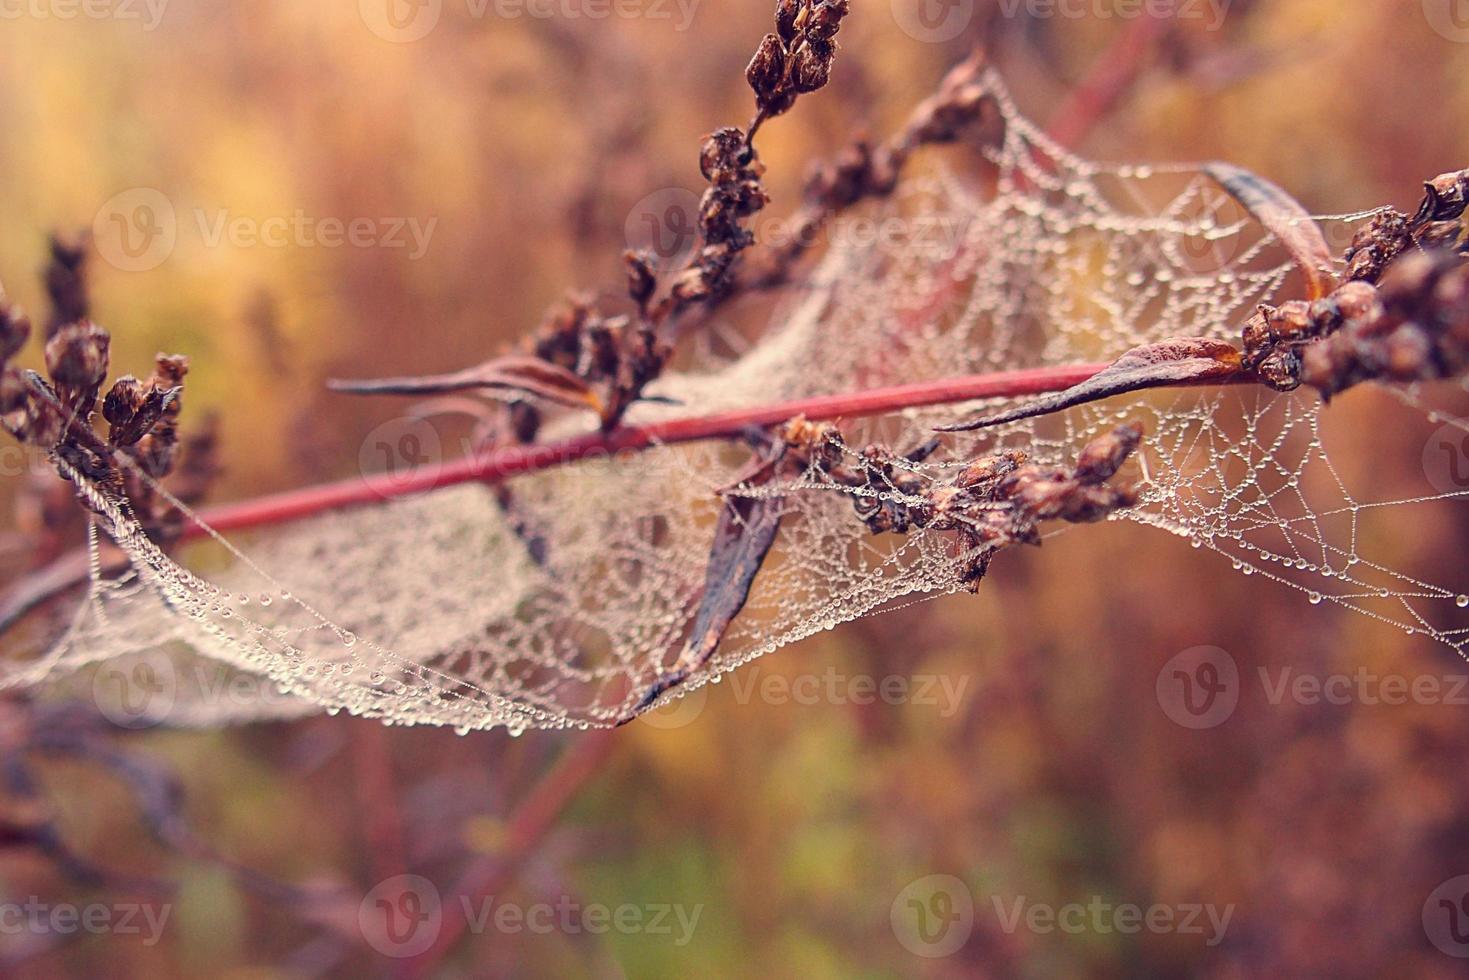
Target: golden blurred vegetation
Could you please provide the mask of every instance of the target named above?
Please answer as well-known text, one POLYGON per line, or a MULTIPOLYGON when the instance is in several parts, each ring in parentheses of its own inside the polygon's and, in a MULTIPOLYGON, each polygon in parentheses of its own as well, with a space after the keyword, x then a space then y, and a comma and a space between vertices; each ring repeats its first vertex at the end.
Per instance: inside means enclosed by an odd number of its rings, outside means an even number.
MULTIPOLYGON (((1223 726, 1189 731, 1160 711, 1154 682, 1172 656, 1200 644, 1228 650, 1247 679, 1258 670, 1447 677, 1466 669, 1441 649, 1233 573, 1216 558, 1137 527, 1112 525, 1062 536, 1035 554, 1004 554, 978 597, 942 599, 848 626, 776 654, 652 721, 619 731, 597 773, 499 896, 503 902, 702 907, 691 940, 630 930, 491 930, 465 938, 436 968, 442 976, 1454 976, 1460 965, 1428 942, 1421 919, 1432 889, 1469 869, 1469 705, 1270 702, 1256 683, 1223 726), (1180 931, 1006 930, 997 905, 1027 902, 1232 907, 1223 942, 1180 931), (953 874, 974 897, 973 934, 952 956, 917 956, 891 921, 911 883, 953 874), (929 703, 853 704, 850 696, 795 697, 760 685, 837 676, 943 680, 963 692, 949 712, 929 703)), ((618 288, 626 217, 652 191, 699 187, 695 153, 703 132, 750 116, 743 65, 769 23, 769 4, 657 4, 669 16, 595 19, 568 1, 551 17, 474 15, 475 5, 447 0, 427 37, 397 44, 372 31, 369 0, 170 0, 158 19, 57 15, 66 0, 0 3, 0 272, 10 295, 38 310, 46 231, 84 229, 114 196, 146 187, 164 195, 180 215, 177 245, 156 267, 135 272, 94 261, 95 317, 114 332, 114 365, 142 373, 155 349, 191 355, 188 415, 222 417, 223 501, 354 472, 362 439, 394 406, 327 394, 325 377, 428 373, 476 362, 525 332, 568 287, 618 288), (211 244, 194 214, 264 220, 279 215, 436 221, 427 249, 211 244)), ((1141 57, 1140 74, 1079 148, 1107 159, 1226 159, 1266 175, 1320 213, 1416 202, 1423 178, 1469 164, 1469 46, 1438 31, 1419 3, 1396 0, 1235 0, 1219 27, 1178 16, 1141 57)), ((156 732, 127 736, 178 773, 194 831, 227 859, 301 886, 345 884, 361 893, 403 871, 449 886, 468 853, 494 854, 506 843, 507 815, 578 736, 470 737, 322 718, 208 733, 156 732)), ((125 788, 81 765, 47 767, 44 784, 72 846, 103 864, 179 884, 160 943, 104 934, 39 943, 0 933, 7 976, 398 976, 404 965, 337 937, 318 915, 250 889, 218 864, 156 845, 125 788)), ((832 84, 761 134, 776 214, 795 206, 806 164, 861 130, 887 133, 973 43, 986 45, 1029 115, 1048 119, 1130 24, 1120 16, 1034 16, 1035 4, 977 0, 955 37, 927 42, 900 27, 899 1, 857 0, 832 84)), ((1463 579, 1464 513, 1400 509, 1379 550, 1431 581, 1463 579)), ((1383 435, 1381 415, 1348 398, 1339 409, 1344 468, 1377 491, 1418 480, 1418 448, 1383 435)), ((67 879, 35 852, 0 854, 0 897, 82 903, 120 900, 67 879)), ((0 515, 14 511, 25 480, 0 481, 0 515)))

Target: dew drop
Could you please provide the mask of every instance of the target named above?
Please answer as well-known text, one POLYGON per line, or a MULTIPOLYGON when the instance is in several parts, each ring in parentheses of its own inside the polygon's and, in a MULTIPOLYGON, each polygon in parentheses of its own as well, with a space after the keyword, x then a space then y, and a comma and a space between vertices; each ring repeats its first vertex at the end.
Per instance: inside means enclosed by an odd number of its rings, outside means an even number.
POLYGON ((1319 593, 1313 592, 1308 595, 1308 600, 1311 605, 1319 605, 1323 600, 1323 596, 1319 593))
POLYGON ((1456 597, 1455 601, 1456 607, 1463 608, 1469 607, 1469 595, 1460 595, 1456 597))

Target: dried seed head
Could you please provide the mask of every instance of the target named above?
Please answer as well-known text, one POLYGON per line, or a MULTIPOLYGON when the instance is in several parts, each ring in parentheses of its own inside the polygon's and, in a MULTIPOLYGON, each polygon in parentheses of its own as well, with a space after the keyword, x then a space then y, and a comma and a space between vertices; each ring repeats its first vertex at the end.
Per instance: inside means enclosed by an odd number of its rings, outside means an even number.
POLYGON ((833 60, 828 45, 812 43, 803 46, 795 53, 792 74, 792 81, 795 91, 802 94, 813 92, 825 86, 829 80, 833 60))
POLYGON ((777 0, 775 18, 777 32, 782 40, 786 42, 794 41, 799 30, 798 17, 805 8, 804 0, 777 0))
POLYGON ((1341 316, 1346 320, 1356 320, 1376 315, 1380 312, 1381 306, 1377 288, 1366 282, 1354 281, 1345 284, 1335 291, 1332 297, 1341 316))
POLYGON ((1423 225, 1433 222, 1458 221, 1469 205, 1469 169, 1441 175, 1425 183, 1425 197, 1414 220, 1414 224, 1423 225))
POLYGON ((63 327, 86 320, 91 309, 85 282, 86 245, 84 236, 70 241, 54 234, 50 240, 50 256, 44 275, 45 282, 52 308, 47 327, 47 338, 52 337, 63 327))
POLYGON ((103 400, 103 416, 110 425, 116 428, 129 424, 142 407, 146 398, 146 387, 134 376, 126 375, 116 381, 103 400))
POLYGON ((628 250, 623 256, 627 271, 629 296, 640 308, 645 308, 656 290, 657 282, 655 259, 653 254, 645 250, 632 251, 628 250))
POLYGON ((783 81, 786 69, 786 57, 785 50, 780 38, 774 34, 766 34, 746 70, 746 79, 754 92, 759 103, 763 104, 772 100, 777 96, 783 81))
POLYGON ((48 373, 58 387, 84 393, 90 390, 94 394, 107 375, 110 335, 105 330, 89 321, 62 327, 48 343, 45 349, 45 357, 48 373))
POLYGON ((1075 474, 1076 479, 1087 485, 1101 484, 1115 475, 1125 461, 1135 452, 1142 438, 1143 430, 1139 424, 1134 423, 1119 427, 1111 432, 1095 439, 1086 446, 1078 457, 1075 474))
POLYGON ((1280 391, 1293 391, 1301 385, 1301 357, 1294 349, 1282 348, 1271 352, 1261 361, 1255 370, 1258 379, 1273 389, 1280 391))
POLYGON ((805 27, 807 37, 814 40, 828 41, 838 33, 842 19, 850 12, 850 0, 820 0, 812 7, 808 22, 805 27))
POLYGON ((30 322, 23 312, 0 296, 0 365, 4 364, 23 348, 29 338, 31 330, 30 322))
POLYGON ((724 127, 707 136, 701 149, 700 162, 701 171, 706 180, 717 181, 722 173, 736 170, 748 164, 751 154, 743 131, 737 127, 724 127))

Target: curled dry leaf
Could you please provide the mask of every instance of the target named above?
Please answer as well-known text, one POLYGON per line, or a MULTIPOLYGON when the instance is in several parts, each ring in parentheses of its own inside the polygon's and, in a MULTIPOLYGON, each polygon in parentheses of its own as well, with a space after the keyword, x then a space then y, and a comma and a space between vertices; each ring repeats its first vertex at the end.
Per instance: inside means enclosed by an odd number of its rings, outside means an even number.
POLYGON ((471 390, 499 391, 528 396, 568 407, 586 409, 601 414, 601 401, 586 381, 570 371, 537 357, 522 355, 510 355, 491 360, 475 367, 448 374, 360 381, 333 380, 328 383, 332 390, 356 394, 426 395, 471 390))
POLYGON ((1329 293, 1333 285, 1332 267, 1333 257, 1317 223, 1295 199, 1273 183, 1247 170, 1227 163, 1216 162, 1205 165, 1204 172, 1217 182, 1243 207, 1284 245, 1298 265, 1306 281, 1309 299, 1315 300, 1329 293))
POLYGON ((937 431, 956 432, 974 430, 1057 412, 1079 405, 1149 388, 1195 383, 1221 383, 1244 377, 1240 354, 1233 346, 1219 341, 1197 338, 1183 338, 1135 348, 1088 380, 1059 393, 1025 403, 1006 411, 960 423, 938 427, 937 431))

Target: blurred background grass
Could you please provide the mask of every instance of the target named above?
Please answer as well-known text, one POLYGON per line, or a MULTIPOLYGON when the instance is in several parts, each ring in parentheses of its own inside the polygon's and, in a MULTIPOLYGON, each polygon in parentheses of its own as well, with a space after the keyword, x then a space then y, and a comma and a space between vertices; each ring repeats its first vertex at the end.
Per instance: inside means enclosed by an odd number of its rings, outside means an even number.
MULTIPOLYGON (((1460 968, 1424 937, 1423 902, 1441 881, 1469 871, 1465 705, 1271 704, 1256 684, 1224 726, 1190 732, 1160 711, 1154 681, 1170 657, 1197 644, 1225 648, 1248 678, 1258 669, 1443 676, 1464 672, 1446 651, 1231 572, 1218 558, 1133 526, 1107 526, 1061 536, 1039 553, 1004 555, 978 597, 927 602, 801 643, 614 739, 607 759, 500 900, 703 907, 690 941, 642 932, 489 932, 468 937, 437 967, 444 976, 592 974, 602 976, 1453 976, 1460 968), (1190 934, 1006 931, 990 900, 1234 906, 1223 943, 1190 934), (972 934, 952 956, 921 957, 890 919, 906 888, 935 874, 956 875, 975 899, 972 934), (806 704, 749 685, 831 673, 919 683, 932 676, 963 692, 950 711, 919 702, 861 705, 823 695, 806 704)), ((155 268, 135 273, 94 261, 95 317, 114 332, 114 365, 141 373, 156 349, 191 355, 188 416, 222 416, 221 501, 356 472, 363 435, 395 413, 393 404, 328 395, 323 378, 430 372, 475 362, 525 332, 569 286, 617 288, 626 219, 651 191, 699 187, 695 153, 701 134, 751 114, 741 70, 770 19, 767 4, 640 5, 645 17, 592 19, 575 3, 549 18, 480 16, 451 0, 425 38, 397 44, 374 33, 367 0, 171 0, 159 16, 60 18, 61 0, 27 0, 0 20, 0 265, 9 294, 38 310, 46 231, 85 228, 115 194, 152 187, 183 215, 176 248, 155 268), (197 209, 260 221, 275 215, 436 221, 428 249, 211 246, 190 216, 197 209)), ((1216 31, 1209 15, 1176 18, 1148 52, 1137 83, 1087 136, 1082 151, 1111 159, 1228 159, 1274 179, 1318 213, 1415 202, 1423 178, 1469 164, 1469 47, 1433 27, 1432 1, 1235 0, 1216 31)), ((467 737, 324 718, 220 732, 129 735, 180 774, 196 832, 228 858, 292 882, 367 889, 396 872, 420 873, 447 890, 469 854, 497 852, 511 811, 575 736, 467 737)), ((255 894, 217 866, 155 846, 124 789, 86 766, 54 765, 44 775, 73 845, 107 865, 178 881, 172 917, 157 946, 113 934, 53 943, 0 934, 14 976, 394 976, 401 967, 291 905, 255 894)), ((941 42, 914 36, 887 0, 857 0, 832 85, 761 134, 776 214, 795 206, 806 163, 862 130, 887 133, 974 42, 988 45, 1028 115, 1046 120, 1130 23, 1116 16, 1046 17, 998 0, 951 5, 961 29, 941 42)), ((1373 412, 1348 398, 1338 412, 1345 465, 1386 495, 1423 493, 1419 435, 1395 439, 1373 412)), ((1377 553, 1433 582, 1463 580, 1464 509, 1398 509, 1377 553)), ((120 900, 68 881, 31 852, 0 852, 3 894, 79 903, 120 900)), ((0 481, 0 516, 16 511, 25 480, 0 481)))

